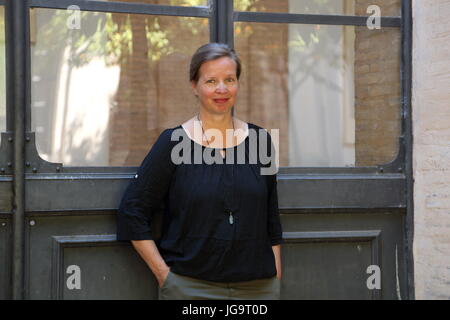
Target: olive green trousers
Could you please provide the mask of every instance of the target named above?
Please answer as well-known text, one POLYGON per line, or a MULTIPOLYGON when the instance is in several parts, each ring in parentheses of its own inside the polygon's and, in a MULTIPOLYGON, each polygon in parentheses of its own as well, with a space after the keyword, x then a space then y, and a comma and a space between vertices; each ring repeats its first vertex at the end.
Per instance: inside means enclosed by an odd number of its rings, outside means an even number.
POLYGON ((174 273, 170 271, 163 285, 159 290, 159 300, 237 300, 241 299, 246 300, 280 300, 280 281, 275 276, 271 278, 239 282, 214 282, 192 278, 174 273))

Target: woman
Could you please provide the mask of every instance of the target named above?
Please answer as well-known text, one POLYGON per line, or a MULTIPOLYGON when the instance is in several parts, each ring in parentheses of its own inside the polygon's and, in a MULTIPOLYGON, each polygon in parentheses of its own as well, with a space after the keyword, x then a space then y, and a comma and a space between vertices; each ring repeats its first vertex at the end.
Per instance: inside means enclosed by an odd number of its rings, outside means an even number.
MULTIPOLYGON (((160 299, 279 299, 281 272, 281 252, 282 235, 278 206, 276 174, 262 175, 260 170, 267 165, 258 160, 256 164, 250 161, 251 147, 250 131, 263 130, 268 140, 268 153, 272 158, 274 149, 267 131, 251 123, 247 123, 233 116, 232 110, 237 98, 241 68, 241 63, 234 50, 225 44, 209 43, 199 48, 192 58, 190 68, 190 80, 193 91, 199 102, 199 110, 195 116, 181 125, 163 131, 142 163, 134 179, 130 183, 119 206, 117 240, 130 240, 135 248, 154 274, 159 284, 160 299), (152 214, 159 209, 165 203, 162 237, 155 241, 151 229, 152 214), (194 161, 181 163, 174 160, 174 147, 179 145, 174 136, 182 137, 191 148, 183 149, 180 154, 194 161), (222 157, 223 163, 194 162, 195 150, 222 157), (236 160, 237 150, 245 150, 245 164, 236 160)), ((264 148, 259 137, 256 141, 257 148, 264 148)))

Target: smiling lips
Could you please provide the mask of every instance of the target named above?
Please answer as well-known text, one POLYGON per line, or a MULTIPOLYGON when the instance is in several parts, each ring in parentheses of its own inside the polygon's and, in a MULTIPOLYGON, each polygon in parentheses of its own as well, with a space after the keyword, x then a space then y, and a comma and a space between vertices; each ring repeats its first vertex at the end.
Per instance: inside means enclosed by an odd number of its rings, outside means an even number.
POLYGON ((217 103, 224 103, 228 101, 230 99, 228 98, 224 99, 215 99, 213 100, 217 103))

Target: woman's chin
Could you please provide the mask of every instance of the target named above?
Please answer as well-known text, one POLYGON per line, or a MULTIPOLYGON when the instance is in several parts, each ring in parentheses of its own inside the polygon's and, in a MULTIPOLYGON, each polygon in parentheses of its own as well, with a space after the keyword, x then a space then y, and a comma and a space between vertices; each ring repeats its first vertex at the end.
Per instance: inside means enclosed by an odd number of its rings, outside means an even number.
POLYGON ((211 108, 211 107, 204 108, 206 109, 210 112, 220 114, 225 114, 230 113, 233 106, 227 105, 219 106, 221 105, 216 105, 211 108))

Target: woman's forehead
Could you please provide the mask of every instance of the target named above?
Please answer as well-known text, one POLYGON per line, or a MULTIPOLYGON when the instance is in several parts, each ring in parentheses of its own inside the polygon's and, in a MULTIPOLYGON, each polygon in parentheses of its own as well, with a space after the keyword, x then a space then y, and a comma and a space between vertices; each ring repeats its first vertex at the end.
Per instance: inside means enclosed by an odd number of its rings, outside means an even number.
POLYGON ((227 57, 223 57, 221 58, 204 62, 201 66, 200 69, 202 71, 206 74, 208 74, 216 72, 230 72, 234 73, 236 72, 237 64, 231 59, 227 57))
POLYGON ((213 78, 219 76, 231 77, 235 77, 236 75, 236 73, 235 72, 231 73, 227 73, 225 74, 218 72, 216 73, 207 73, 203 74, 203 77, 208 78, 213 78))

